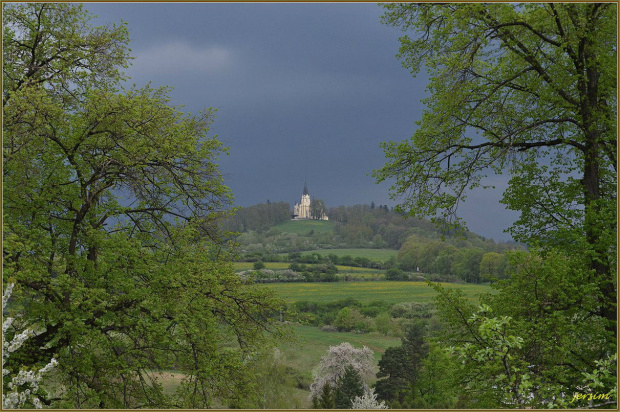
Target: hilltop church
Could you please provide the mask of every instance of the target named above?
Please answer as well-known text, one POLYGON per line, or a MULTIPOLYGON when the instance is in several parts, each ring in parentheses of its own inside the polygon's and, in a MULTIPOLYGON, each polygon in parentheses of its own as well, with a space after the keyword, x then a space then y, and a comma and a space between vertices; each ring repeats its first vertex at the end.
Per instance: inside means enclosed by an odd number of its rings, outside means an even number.
POLYGON ((326 215, 325 210, 322 210, 320 216, 314 216, 311 209, 311 199, 307 187, 307 183, 305 183, 300 203, 295 203, 292 218, 295 220, 307 219, 324 220, 328 220, 328 216, 326 215))

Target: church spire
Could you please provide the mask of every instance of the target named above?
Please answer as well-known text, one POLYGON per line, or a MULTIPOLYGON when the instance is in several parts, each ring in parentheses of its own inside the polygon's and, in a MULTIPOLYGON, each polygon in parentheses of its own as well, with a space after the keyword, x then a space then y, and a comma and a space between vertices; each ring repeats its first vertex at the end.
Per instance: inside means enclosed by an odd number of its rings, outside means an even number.
POLYGON ((309 193, 307 186, 307 182, 304 183, 303 195, 308 195, 309 193))

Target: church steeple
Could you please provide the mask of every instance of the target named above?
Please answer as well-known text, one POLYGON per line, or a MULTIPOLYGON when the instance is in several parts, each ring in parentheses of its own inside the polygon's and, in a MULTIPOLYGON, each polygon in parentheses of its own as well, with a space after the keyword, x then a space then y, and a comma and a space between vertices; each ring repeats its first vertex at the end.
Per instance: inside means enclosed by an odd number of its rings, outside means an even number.
POLYGON ((308 219, 329 220, 324 210, 320 212, 320 215, 314 217, 311 210, 311 206, 312 202, 307 185, 307 181, 305 181, 300 203, 295 203, 294 205, 292 217, 295 220, 304 219, 308 219))

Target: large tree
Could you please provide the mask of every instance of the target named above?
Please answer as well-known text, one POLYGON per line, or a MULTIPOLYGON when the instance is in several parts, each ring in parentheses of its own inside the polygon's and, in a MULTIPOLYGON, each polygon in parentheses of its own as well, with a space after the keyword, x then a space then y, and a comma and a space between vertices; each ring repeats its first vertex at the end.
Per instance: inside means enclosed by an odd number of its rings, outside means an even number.
POLYGON ((125 27, 91 27, 88 14, 78 5, 62 3, 3 4, 4 34, 3 144, 4 214, 4 278, 16 281, 16 304, 9 310, 36 333, 10 360, 16 367, 41 365, 53 356, 58 360, 52 406, 79 408, 210 407, 214 401, 235 403, 252 380, 247 371, 247 353, 262 346, 264 331, 273 329, 270 317, 281 305, 270 294, 241 283, 227 260, 227 248, 220 240, 217 220, 229 206, 232 195, 223 182, 216 160, 225 149, 208 131, 214 114, 208 109, 196 116, 183 113, 168 104, 168 89, 147 87, 125 90, 120 87, 121 69, 128 64, 128 41, 125 27), (171 397, 162 389, 160 371, 171 369, 180 373, 178 391, 171 397))
POLYGON ((424 340, 426 332, 422 323, 415 323, 409 327, 404 338, 402 338, 402 344, 398 347, 391 347, 386 350, 379 362, 379 371, 377 375, 378 380, 376 384, 376 389, 378 398, 392 403, 396 401, 401 406, 405 407, 403 403, 407 394, 413 389, 420 377, 420 371, 423 359, 428 355, 428 344, 424 340))
POLYGON ((324 201, 320 199, 312 199, 310 206, 311 217, 314 219, 322 219, 324 215, 325 215, 327 210, 324 201))
MULTIPOLYGON (((510 177, 502 202, 521 216, 509 230, 514 238, 531 246, 528 254, 512 254, 510 278, 497 284, 499 292, 481 299, 486 304, 479 310, 454 293, 440 290, 437 306, 447 329, 440 341, 458 356, 456 375, 462 391, 457 407, 512 407, 589 406, 587 402, 569 403, 573 394, 615 393, 615 360, 617 328, 616 255, 617 218, 616 57, 617 6, 613 3, 561 3, 427 4, 387 4, 384 22, 416 33, 401 39, 400 59, 415 75, 425 67, 430 77, 426 109, 410 141, 384 143, 388 163, 374 174, 378 181, 394 179, 391 195, 403 198, 399 207, 413 215, 433 216, 440 224, 460 224, 455 212, 469 190, 488 184, 487 175, 507 173, 510 177)), ((613 400, 589 405, 613 406, 613 400)))
POLYGON ((488 173, 508 173, 512 177, 502 199, 509 209, 520 211, 520 217, 510 230, 515 239, 544 250, 559 248, 569 254, 578 253, 590 269, 589 281, 596 284, 601 296, 598 314, 608 320, 608 330, 616 330, 616 186, 617 170, 616 147, 616 5, 612 3, 565 4, 551 3, 444 4, 387 4, 383 22, 416 33, 401 39, 400 59, 415 74, 425 67, 429 74, 429 97, 425 99, 426 109, 411 139, 400 143, 390 142, 383 144, 389 162, 373 174, 378 181, 393 179, 392 196, 402 198, 401 208, 413 215, 433 216, 442 222, 458 222, 455 212, 469 190, 484 184, 488 173))

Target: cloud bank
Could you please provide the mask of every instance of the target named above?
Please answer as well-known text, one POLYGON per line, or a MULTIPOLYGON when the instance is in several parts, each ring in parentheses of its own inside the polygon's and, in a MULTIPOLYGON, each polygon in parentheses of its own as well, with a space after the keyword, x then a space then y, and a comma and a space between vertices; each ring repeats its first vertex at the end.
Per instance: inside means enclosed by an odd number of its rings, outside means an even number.
POLYGON ((133 62, 133 66, 130 70, 132 75, 151 75, 174 74, 184 73, 191 74, 212 74, 229 69, 233 63, 233 54, 231 50, 219 46, 197 47, 187 43, 179 41, 175 41, 152 47, 137 53, 133 62))

